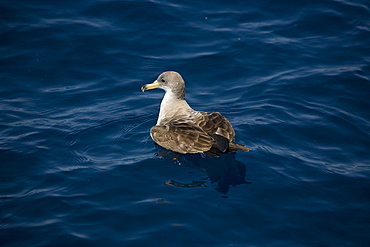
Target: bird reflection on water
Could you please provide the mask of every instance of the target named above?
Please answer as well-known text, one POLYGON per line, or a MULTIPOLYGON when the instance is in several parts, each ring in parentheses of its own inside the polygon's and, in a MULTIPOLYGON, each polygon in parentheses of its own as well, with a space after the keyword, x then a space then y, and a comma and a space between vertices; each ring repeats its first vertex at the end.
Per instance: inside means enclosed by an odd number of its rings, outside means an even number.
MULTIPOLYGON (((156 145, 160 150, 156 155, 164 159, 172 161, 180 165, 183 165, 200 169, 206 172, 208 176, 208 180, 213 183, 217 183, 217 191, 224 194, 227 194, 231 186, 252 183, 245 180, 246 174, 246 165, 239 161, 235 157, 236 153, 232 153, 224 154, 219 157, 212 158, 203 156, 200 154, 181 154, 161 148, 160 146, 156 145)), ((206 187, 206 179, 201 179, 198 181, 193 181, 189 183, 184 183, 173 180, 169 180, 164 183, 167 185, 187 188, 202 187, 206 187)))

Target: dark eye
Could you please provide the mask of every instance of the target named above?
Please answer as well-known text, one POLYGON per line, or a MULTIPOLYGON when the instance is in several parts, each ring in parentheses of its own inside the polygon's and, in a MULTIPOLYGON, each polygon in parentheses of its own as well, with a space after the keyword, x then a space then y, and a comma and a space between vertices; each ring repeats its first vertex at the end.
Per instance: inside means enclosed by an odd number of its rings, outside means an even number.
POLYGON ((162 78, 160 81, 164 83, 166 81, 162 78))

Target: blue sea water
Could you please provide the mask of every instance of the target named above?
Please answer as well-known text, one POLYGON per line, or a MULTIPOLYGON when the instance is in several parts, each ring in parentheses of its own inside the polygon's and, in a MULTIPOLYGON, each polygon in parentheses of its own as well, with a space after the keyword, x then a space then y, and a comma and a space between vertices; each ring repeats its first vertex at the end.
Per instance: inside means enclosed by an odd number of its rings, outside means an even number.
POLYGON ((302 0, 216 1, 150 0, 130 1, 108 0, 52 1, 0 1, 0 246, 370 246, 370 4, 368 0, 302 0), (140 87, 155 80, 160 72, 174 70, 182 74, 187 84, 187 100, 195 110, 218 111, 228 118, 235 128, 237 141, 253 149, 248 153, 240 152, 215 158, 205 158, 199 155, 181 155, 177 161, 174 155, 158 148, 149 137, 149 130, 156 122, 163 91, 153 90, 142 93, 140 87))

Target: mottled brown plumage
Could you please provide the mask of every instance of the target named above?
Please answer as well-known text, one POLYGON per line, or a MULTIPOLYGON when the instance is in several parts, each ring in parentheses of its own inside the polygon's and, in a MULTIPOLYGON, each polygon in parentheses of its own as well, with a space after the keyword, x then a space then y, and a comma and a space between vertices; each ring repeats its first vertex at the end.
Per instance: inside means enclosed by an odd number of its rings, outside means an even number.
POLYGON ((150 131, 152 139, 159 145, 167 149, 180 153, 203 153, 212 157, 223 153, 233 152, 238 150, 245 151, 251 150, 240 144, 234 143, 235 137, 235 132, 229 121, 218 112, 209 113, 200 111, 195 111, 189 106, 185 100, 185 83, 180 74, 172 71, 162 73, 152 84, 147 84, 142 87, 142 91, 156 88, 160 88, 166 91, 166 92, 161 104, 160 111, 157 123, 150 131))

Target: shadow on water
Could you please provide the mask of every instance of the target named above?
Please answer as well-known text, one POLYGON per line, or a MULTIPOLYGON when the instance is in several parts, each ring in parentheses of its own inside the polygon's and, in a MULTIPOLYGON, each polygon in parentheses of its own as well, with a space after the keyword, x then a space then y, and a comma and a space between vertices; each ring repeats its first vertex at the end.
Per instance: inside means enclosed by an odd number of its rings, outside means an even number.
MULTIPOLYGON (((217 183, 217 187, 216 190, 224 194, 228 193, 230 186, 234 186, 244 184, 249 184, 252 183, 245 180, 246 174, 246 165, 241 162, 236 160, 235 153, 231 153, 220 155, 220 157, 213 157, 215 158, 206 157, 200 154, 185 154, 185 155, 173 152, 162 148, 158 146, 160 150, 156 155, 165 159, 173 161, 179 164, 200 169, 206 172, 209 180, 213 183, 217 183)), ((201 181, 193 181, 190 183, 184 183, 178 182, 174 180, 169 180, 164 183, 167 185, 181 187, 185 188, 202 187, 206 187, 204 179, 201 181)))

